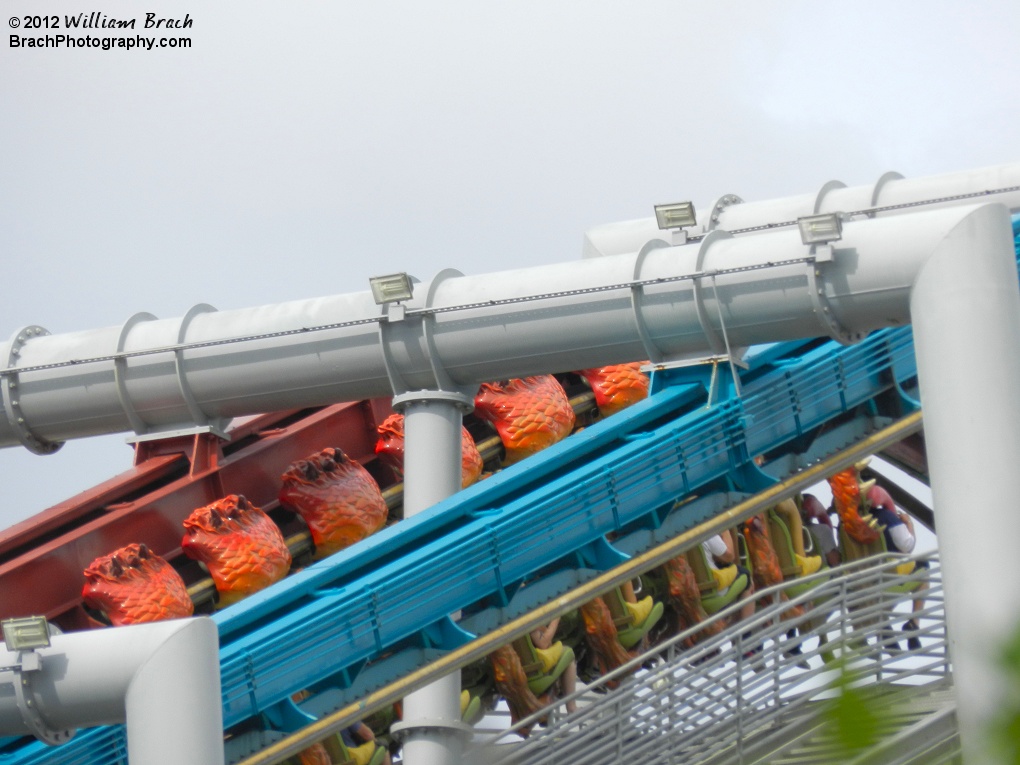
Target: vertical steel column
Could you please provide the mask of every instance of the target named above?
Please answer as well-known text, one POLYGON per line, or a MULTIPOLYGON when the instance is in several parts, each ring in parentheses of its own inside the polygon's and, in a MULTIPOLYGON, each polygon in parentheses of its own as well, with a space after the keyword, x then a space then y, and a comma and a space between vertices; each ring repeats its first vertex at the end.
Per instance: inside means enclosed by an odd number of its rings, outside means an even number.
POLYGON ((1016 606, 1020 599, 1020 568, 1012 564, 1009 553, 1020 541, 1020 513, 1016 512, 1015 476, 1020 459, 1020 410, 1015 397, 1020 374, 1020 296, 1009 214, 1003 205, 981 206, 955 226, 936 248, 915 278, 910 305, 923 406, 927 449, 938 532, 961 739, 967 764, 999 762, 987 747, 987 727, 1010 695, 1007 678, 999 664, 1005 642, 1020 626, 1016 606))
MULTIPOLYGON (((409 517, 456 493, 461 487, 461 443, 462 413, 473 410, 473 399, 465 394, 443 391, 419 391, 398 395, 393 400, 393 407, 404 414, 405 449, 404 458, 404 516, 409 517)), ((460 763, 465 735, 470 729, 460 721, 460 673, 455 672, 405 697, 403 704, 403 721, 396 728, 403 741, 403 760, 410 765, 454 765, 460 763)))

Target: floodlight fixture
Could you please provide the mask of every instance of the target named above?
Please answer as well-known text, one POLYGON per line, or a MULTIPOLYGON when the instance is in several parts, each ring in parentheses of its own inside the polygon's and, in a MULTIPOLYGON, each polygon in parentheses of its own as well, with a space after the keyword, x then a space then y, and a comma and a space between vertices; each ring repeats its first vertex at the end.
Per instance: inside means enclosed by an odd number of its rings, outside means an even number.
POLYGON ((3 631, 4 639, 7 649, 14 652, 29 651, 50 646, 50 634, 49 625, 45 616, 30 616, 32 617, 13 618, 0 622, 0 627, 3 631))
POLYGON ((842 220, 839 213, 828 213, 798 218, 797 222, 799 227, 802 241, 804 245, 826 244, 840 240, 842 236, 842 220))
POLYGON ((675 203, 658 205, 654 207, 658 228, 663 230, 680 229, 696 225, 696 214, 693 202, 687 201, 675 203))
POLYGON ((410 299, 413 295, 413 287, 410 276, 406 273, 400 273, 373 277, 369 279, 375 303, 381 305, 401 302, 410 299))

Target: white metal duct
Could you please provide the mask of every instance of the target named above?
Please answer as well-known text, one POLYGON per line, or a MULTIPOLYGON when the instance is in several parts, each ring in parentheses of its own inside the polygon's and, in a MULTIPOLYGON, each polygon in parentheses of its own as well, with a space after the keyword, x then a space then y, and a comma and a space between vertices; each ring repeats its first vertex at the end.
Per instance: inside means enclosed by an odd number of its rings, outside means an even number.
MULTIPOLYGON (((54 335, 32 326, 15 333, 7 348, 2 395, 6 417, 0 417, 0 448, 22 444, 42 453, 63 440, 124 431, 153 435, 195 425, 216 428, 234 416, 426 389, 472 389, 482 381, 642 359, 662 361, 722 350, 724 337, 734 346, 829 334, 848 341, 876 328, 909 322, 909 293, 918 268, 960 212, 937 210, 849 222, 830 262, 802 243, 795 227, 735 238, 716 230, 697 243, 673 247, 654 241, 639 252, 477 276, 443 272, 427 285, 419 285, 412 300, 383 318, 369 291, 224 312, 202 305, 180 318, 160 320, 143 313, 117 327, 54 335)), ((956 175, 957 183, 933 182, 931 193, 984 189, 994 182, 1020 181, 1020 164, 1000 170, 956 175)), ((1020 209, 1020 190, 993 196, 1013 209, 1020 209)), ((765 203, 763 213, 795 214, 791 204, 765 203)), ((928 186, 919 180, 910 185, 912 201, 926 198, 928 186)))
POLYGON ((132 765, 160 764, 167 765, 222 765, 224 757, 217 628, 211 618, 198 618, 53 635, 49 647, 34 650, 35 658, 0 647, 0 710, 0 735, 35 735, 55 743, 75 729, 126 722, 129 760, 132 765), (23 671, 10 671, 11 665, 27 664, 23 671))
MULTIPOLYGON (((743 202, 734 194, 724 195, 710 205, 698 208, 698 225, 690 233, 701 234, 718 229, 733 232, 792 221, 800 217, 825 212, 857 213, 869 217, 887 217, 915 211, 922 201, 925 209, 973 203, 985 199, 1005 203, 1016 211, 1018 204, 1017 188, 1020 184, 1020 162, 973 170, 913 179, 905 178, 896 172, 887 172, 873 184, 850 187, 839 181, 829 181, 815 193, 765 201, 743 202), (988 194, 1003 188, 1011 191, 988 194)), ((583 251, 584 258, 635 252, 651 239, 663 237, 654 217, 598 225, 585 233, 583 251)))

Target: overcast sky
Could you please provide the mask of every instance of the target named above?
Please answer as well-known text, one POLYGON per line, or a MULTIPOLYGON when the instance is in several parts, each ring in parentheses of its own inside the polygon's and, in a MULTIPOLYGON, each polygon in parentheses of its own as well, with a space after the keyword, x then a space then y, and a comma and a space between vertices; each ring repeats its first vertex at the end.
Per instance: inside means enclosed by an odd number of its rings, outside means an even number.
MULTIPOLYGON (((577 259, 586 227, 649 214, 654 203, 690 199, 706 204, 730 191, 750 200, 812 191, 834 177, 851 185, 872 182, 888 169, 919 176, 1019 160, 1020 103, 1012 83, 1020 69, 1020 4, 1016 0, 830 3, 786 0, 558 3, 217 1, 213 3, 5 0, 0 61, 0 243, 3 262, 0 339, 30 323, 55 333, 120 324, 139 310, 174 318, 201 301, 225 309, 366 289, 368 275, 405 270, 424 280, 446 266, 470 273, 577 259), (7 34, 39 35, 24 28, 24 15, 93 12, 119 19, 190 16, 194 26, 170 34, 192 38, 191 49, 111 51, 12 48, 7 34)), ((0 452, 0 527, 6 527, 130 467, 132 453, 120 435, 67 444, 56 456, 38 457, 14 448, 0 452)), ((113 30, 90 30, 94 36, 124 34, 113 30)), ((129 34, 164 36, 140 27, 129 34)))

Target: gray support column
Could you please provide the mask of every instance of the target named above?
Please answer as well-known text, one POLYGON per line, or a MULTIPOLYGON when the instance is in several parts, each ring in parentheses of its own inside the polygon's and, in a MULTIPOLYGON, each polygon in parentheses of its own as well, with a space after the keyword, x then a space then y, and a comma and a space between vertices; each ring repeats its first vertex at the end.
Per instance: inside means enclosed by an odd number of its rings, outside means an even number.
POLYGON ((1008 212, 1003 206, 991 205, 977 209, 947 234, 916 276, 910 302, 941 560, 961 739, 967 764, 999 762, 987 748, 987 727, 1012 692, 998 663, 1005 643, 1020 626, 1016 606, 1020 599, 1020 569, 1012 563, 1010 554, 1020 542, 1020 513, 1016 513, 1016 474, 1020 459, 1020 410, 1015 389, 1020 378, 1020 293, 1008 212))
MULTIPOLYGON (((394 408, 403 411, 405 440, 404 467, 404 514, 406 518, 424 510, 461 489, 461 443, 462 413, 473 410, 473 399, 467 395, 442 391, 418 391, 394 397, 394 408)), ((394 727, 403 740, 403 760, 410 765, 457 765, 461 760, 464 738, 470 729, 461 722, 460 705, 460 673, 455 672, 407 696, 403 702, 403 722, 394 727)))

